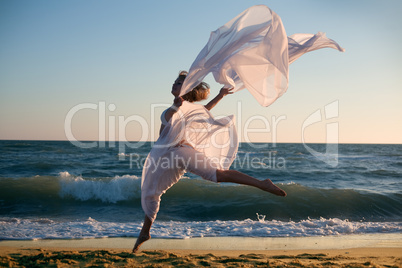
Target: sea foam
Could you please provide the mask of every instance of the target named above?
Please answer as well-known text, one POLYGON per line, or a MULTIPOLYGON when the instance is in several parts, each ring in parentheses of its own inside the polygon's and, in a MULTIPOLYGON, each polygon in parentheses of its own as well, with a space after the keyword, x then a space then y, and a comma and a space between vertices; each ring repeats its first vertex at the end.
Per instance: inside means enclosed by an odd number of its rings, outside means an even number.
POLYGON ((59 194, 61 198, 70 197, 79 200, 84 201, 92 199, 103 201, 101 202, 114 203, 121 201, 128 200, 134 198, 139 198, 141 195, 141 179, 134 175, 115 176, 114 178, 102 179, 85 179, 80 176, 72 176, 67 172, 60 172, 60 190, 59 194))
MULTIPOLYGON (((279 221, 275 220, 269 221, 261 220, 261 215, 259 215, 260 220, 254 220, 248 219, 240 221, 192 221, 188 222, 170 221, 156 221, 151 231, 151 235, 155 238, 176 238, 183 239, 195 237, 222 237, 227 236, 250 237, 295 237, 318 236, 345 235, 358 234, 383 233, 398 233, 402 232, 402 222, 353 222, 336 218, 328 219, 323 218, 317 219, 310 219, 299 221, 279 221)), ((75 239, 90 238, 113 237, 137 237, 142 227, 142 222, 129 222, 125 223, 97 221, 96 219, 90 217, 86 220, 80 221, 59 221, 47 219, 36 220, 32 219, 0 218, 0 239, 75 239)))

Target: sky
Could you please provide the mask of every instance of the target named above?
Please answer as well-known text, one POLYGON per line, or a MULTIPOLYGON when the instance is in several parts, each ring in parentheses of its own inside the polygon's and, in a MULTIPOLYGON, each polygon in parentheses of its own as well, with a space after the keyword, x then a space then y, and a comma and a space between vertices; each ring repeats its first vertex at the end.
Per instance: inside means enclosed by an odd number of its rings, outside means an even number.
MULTIPOLYGON (((249 7, 259 4, 267 5, 281 17, 287 34, 324 32, 347 50, 343 53, 328 48, 306 54, 290 66, 288 91, 269 107, 261 107, 246 89, 226 97, 212 111, 214 116, 235 114, 239 136, 243 142, 374 143, 402 143, 402 54, 399 50, 402 39, 402 0, 363 0, 345 1, 298 0, 266 1, 243 0, 167 1, 45 0, 1 0, 0 8, 0 140, 121 140, 135 141, 155 140, 158 136, 161 112, 172 104, 171 86, 180 70, 187 70, 208 40, 210 33, 249 7)), ((217 95, 221 86, 209 76, 205 79, 211 86, 211 96, 217 95)))

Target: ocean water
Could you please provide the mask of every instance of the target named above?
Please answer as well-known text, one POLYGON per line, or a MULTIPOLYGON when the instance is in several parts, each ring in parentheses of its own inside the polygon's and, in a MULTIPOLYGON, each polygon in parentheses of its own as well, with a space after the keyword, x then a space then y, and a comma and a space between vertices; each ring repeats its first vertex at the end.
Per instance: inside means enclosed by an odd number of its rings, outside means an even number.
MULTIPOLYGON (((188 173, 162 197, 160 211, 151 231, 152 237, 169 238, 181 238, 211 236, 250 236, 261 237, 320 236, 377 233, 402 233, 402 145, 338 144, 338 154, 331 154, 328 159, 337 159, 337 165, 316 157, 309 152, 303 144, 250 144, 242 143, 232 168, 246 173, 259 179, 269 178, 289 194, 286 198, 278 197, 251 187, 232 184, 215 184, 188 173)), ((97 143, 91 148, 80 148, 67 141, 0 141, 0 239, 71 239, 109 237, 137 237, 144 217, 140 202, 142 164, 150 150, 152 143, 139 144, 97 143)), ((322 153, 326 152, 326 144, 308 144, 309 148, 322 153)))

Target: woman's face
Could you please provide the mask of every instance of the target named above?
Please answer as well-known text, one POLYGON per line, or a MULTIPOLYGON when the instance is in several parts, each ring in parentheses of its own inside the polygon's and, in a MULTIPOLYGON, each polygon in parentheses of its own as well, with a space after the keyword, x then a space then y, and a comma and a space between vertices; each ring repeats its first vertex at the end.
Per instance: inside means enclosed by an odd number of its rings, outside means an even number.
POLYGON ((178 79, 180 78, 176 79, 173 85, 172 84, 172 89, 171 93, 176 97, 178 97, 180 93, 182 85, 184 81, 183 79, 178 79))

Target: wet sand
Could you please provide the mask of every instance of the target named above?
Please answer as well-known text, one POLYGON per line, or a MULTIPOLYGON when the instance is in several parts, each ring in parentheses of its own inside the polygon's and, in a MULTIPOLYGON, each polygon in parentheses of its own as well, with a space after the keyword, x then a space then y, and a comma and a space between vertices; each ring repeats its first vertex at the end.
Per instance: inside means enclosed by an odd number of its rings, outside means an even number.
POLYGON ((285 238, 255 238, 225 237, 181 239, 152 239, 143 245, 140 252, 136 254, 131 254, 131 250, 136 238, 118 238, 65 240, 9 241, 0 241, 0 267, 24 267, 41 266, 64 267, 83 267, 87 266, 108 267, 197 267, 205 266, 216 267, 359 267, 402 267, 402 234, 376 234, 374 235, 362 235, 319 237, 285 238))

